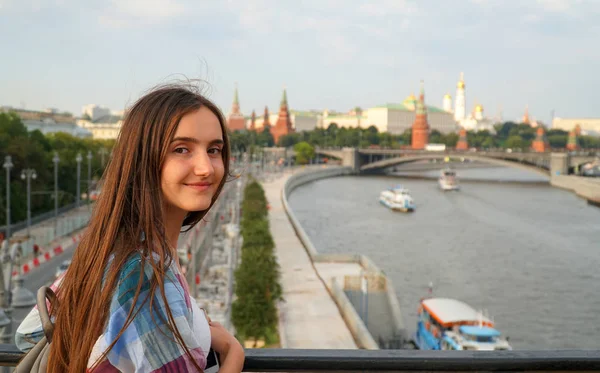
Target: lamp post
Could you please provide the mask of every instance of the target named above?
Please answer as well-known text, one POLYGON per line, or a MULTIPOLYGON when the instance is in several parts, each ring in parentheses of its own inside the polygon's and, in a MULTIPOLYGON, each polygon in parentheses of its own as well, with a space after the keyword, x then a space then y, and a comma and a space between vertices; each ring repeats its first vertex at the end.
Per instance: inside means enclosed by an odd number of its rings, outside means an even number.
POLYGON ((76 197, 76 208, 80 207, 81 192, 80 189, 81 169, 81 163, 83 159, 81 153, 77 153, 76 158, 77 166, 77 170, 76 197))
POLYGON ((10 237, 11 222, 10 199, 10 171, 13 166, 12 160, 10 155, 7 155, 3 164, 3 166, 6 170, 6 233, 5 238, 8 244, 10 237))
POLYGON ((37 174, 35 169, 28 169, 30 168, 22 170, 21 175, 21 179, 26 180, 27 182, 27 237, 30 238, 31 222, 31 179, 37 179, 37 174))
POLYGON ((105 157, 108 153, 108 152, 106 148, 102 148, 99 151, 100 156, 101 154, 101 163, 103 169, 105 165, 105 157))
POLYGON ((88 208, 91 200, 90 198, 91 188, 91 184, 92 174, 91 170, 92 152, 90 151, 89 150, 87 154, 88 166, 88 174, 87 193, 87 200, 88 206, 88 208))
POLYGON ((56 237, 57 233, 58 215, 58 163, 60 162, 60 158, 59 157, 58 152, 55 151, 52 160, 54 164, 54 203, 55 207, 54 220, 54 236, 56 237))
MULTIPOLYGON (((11 247, 8 266, 0 265, 0 275, 1 289, 3 293, 1 298, 2 306, 0 310, 0 327, 3 327, 3 331, 0 337, 0 341, 5 344, 14 344, 12 312, 14 308, 30 308, 36 304, 36 298, 32 292, 23 287, 23 280, 19 275, 12 279, 13 266, 19 266, 20 258, 22 250, 20 243, 14 243, 11 247)), ((10 372, 12 368, 4 367, 3 372, 10 372)))

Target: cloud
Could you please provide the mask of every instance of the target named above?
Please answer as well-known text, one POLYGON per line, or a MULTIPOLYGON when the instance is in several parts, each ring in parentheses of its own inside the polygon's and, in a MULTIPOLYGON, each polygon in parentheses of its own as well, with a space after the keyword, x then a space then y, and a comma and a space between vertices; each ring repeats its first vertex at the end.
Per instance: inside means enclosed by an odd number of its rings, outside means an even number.
POLYGON ((406 0, 383 0, 385 1, 371 2, 364 3, 358 7, 359 12, 371 16, 379 16, 400 15, 398 14, 408 15, 416 13, 418 10, 416 4, 406 0))
POLYGON ((161 0, 112 0, 109 6, 99 15, 98 20, 100 24, 112 28, 121 28, 133 26, 140 24, 155 24, 170 20, 185 13, 187 8, 181 3, 177 1, 161 0))
POLYGON ((563 12, 571 9, 582 2, 579 0, 537 0, 537 4, 542 7, 545 11, 552 12, 563 12))

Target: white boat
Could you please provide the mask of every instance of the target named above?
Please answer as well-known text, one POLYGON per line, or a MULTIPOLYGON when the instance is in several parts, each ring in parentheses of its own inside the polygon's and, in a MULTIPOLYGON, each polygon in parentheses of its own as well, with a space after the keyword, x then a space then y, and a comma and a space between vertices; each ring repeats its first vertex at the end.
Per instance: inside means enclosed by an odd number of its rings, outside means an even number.
POLYGON ((407 212, 415 210, 415 205, 412 197, 409 190, 405 188, 400 185, 398 185, 390 189, 381 192, 379 200, 381 204, 395 211, 400 211, 407 212))
POLYGON ((441 171, 440 176, 438 180, 439 184, 441 190, 446 191, 459 190, 458 180, 456 176, 456 172, 450 169, 445 169, 441 171))

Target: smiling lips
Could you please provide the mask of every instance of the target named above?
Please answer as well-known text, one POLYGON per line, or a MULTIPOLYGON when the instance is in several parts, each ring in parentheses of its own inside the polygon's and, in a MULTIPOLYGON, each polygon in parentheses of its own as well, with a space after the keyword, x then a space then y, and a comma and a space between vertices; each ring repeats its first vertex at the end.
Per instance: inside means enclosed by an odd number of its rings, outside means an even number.
POLYGON ((183 184, 197 191, 204 191, 208 189, 209 189, 212 184, 213 183, 207 182, 201 182, 197 183, 193 183, 183 184))

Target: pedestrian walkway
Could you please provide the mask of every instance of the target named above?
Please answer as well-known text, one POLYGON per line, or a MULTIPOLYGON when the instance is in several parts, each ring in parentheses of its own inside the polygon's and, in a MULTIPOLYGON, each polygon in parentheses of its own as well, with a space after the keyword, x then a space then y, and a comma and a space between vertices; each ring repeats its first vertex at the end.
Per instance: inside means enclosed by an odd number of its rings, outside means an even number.
POLYGON ((281 270, 281 282, 284 300, 279 307, 279 323, 281 347, 295 349, 356 349, 357 345, 338 308, 327 289, 319 277, 308 254, 296 234, 285 212, 281 199, 281 193, 285 182, 292 174, 287 172, 276 178, 262 183, 270 206, 269 221, 276 248, 276 253, 281 270))

